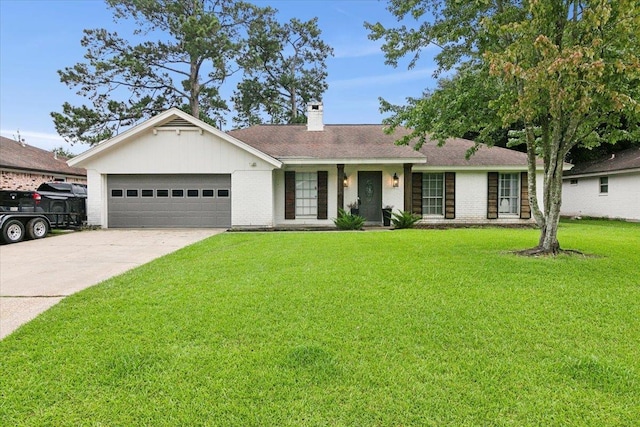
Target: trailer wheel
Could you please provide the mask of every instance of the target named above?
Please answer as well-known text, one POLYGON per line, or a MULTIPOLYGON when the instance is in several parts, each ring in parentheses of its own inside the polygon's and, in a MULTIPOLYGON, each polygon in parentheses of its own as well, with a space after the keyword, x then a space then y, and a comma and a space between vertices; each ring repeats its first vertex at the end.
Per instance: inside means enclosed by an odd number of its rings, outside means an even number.
POLYGON ((30 239, 38 239, 46 237, 49 231, 49 227, 48 223, 45 219, 41 218, 33 218, 27 223, 26 230, 27 234, 30 239))
POLYGON ((3 240, 7 243, 15 243, 19 242, 23 240, 24 236, 25 229, 23 224, 18 220, 13 219, 8 221, 3 225, 2 230, 2 236, 3 240))

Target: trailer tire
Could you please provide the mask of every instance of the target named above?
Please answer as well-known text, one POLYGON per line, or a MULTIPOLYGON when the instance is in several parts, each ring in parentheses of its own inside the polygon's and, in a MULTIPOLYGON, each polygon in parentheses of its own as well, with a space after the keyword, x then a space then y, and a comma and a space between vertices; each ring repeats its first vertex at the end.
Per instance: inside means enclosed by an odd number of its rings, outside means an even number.
POLYGON ((27 235, 31 239, 40 239, 46 237, 49 231, 49 225, 47 221, 43 218, 33 218, 27 223, 26 230, 27 235))
POLYGON ((16 243, 21 241, 24 239, 25 229, 24 225, 18 220, 13 219, 7 221, 2 227, 2 239, 7 243, 16 243))

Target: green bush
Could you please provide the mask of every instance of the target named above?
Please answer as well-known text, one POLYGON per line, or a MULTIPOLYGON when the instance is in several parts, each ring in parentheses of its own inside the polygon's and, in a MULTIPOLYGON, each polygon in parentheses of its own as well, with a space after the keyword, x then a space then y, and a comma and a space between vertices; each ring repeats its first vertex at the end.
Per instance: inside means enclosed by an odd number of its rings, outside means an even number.
POLYGON ((400 211, 398 212, 393 212, 391 220, 394 227, 398 229, 412 228, 416 222, 422 218, 420 216, 407 211, 400 211))
POLYGON ((334 219, 334 223, 339 229, 344 230, 361 230, 363 227, 365 222, 365 218, 361 216, 352 214, 340 208, 338 212, 338 217, 334 219))

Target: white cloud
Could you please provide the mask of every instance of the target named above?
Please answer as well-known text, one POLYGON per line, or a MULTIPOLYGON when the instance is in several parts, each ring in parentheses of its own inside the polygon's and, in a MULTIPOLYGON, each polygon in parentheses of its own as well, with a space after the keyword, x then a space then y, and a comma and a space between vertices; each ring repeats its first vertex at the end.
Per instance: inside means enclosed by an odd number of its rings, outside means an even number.
POLYGON ((24 142, 28 145, 50 151, 56 148, 61 147, 75 154, 78 154, 88 149, 88 146, 80 144, 73 146, 65 141, 59 134, 25 130, 27 131, 23 131, 0 129, 0 134, 5 137, 15 140, 18 134, 19 133, 24 142))
POLYGON ((382 56, 382 51, 381 49, 382 43, 369 41, 365 41, 360 43, 354 43, 336 46, 334 48, 334 58, 338 59, 353 58, 360 58, 370 56, 382 56))
POLYGON ((3 136, 14 139, 13 137, 19 134, 23 139, 28 140, 29 138, 33 138, 41 140, 45 140, 54 141, 59 143, 64 142, 63 138, 57 134, 47 133, 43 132, 29 131, 19 131, 17 130, 13 131, 2 129, 0 132, 3 136))

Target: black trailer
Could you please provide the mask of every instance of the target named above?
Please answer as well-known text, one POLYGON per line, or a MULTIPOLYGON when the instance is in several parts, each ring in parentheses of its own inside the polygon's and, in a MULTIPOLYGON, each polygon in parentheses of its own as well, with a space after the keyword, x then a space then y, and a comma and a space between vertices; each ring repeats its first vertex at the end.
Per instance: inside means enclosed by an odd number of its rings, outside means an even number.
POLYGON ((26 238, 37 239, 45 237, 51 228, 63 228, 80 227, 86 219, 86 187, 80 184, 62 183, 44 183, 35 191, 11 190, 0 190, 0 240, 9 243, 16 243, 26 238))

